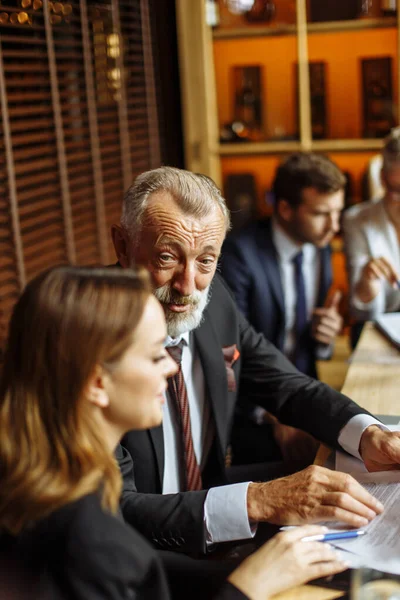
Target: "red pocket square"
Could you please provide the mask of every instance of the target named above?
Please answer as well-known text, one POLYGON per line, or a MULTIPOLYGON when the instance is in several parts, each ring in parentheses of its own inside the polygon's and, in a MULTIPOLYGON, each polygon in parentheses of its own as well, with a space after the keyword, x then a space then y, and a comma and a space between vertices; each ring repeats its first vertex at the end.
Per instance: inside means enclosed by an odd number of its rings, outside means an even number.
POLYGON ((229 363, 229 366, 232 366, 235 361, 240 357, 240 352, 237 348, 236 344, 232 344, 234 345, 222 347, 222 350, 224 357, 225 362, 229 363))
POLYGON ((236 380, 234 372, 232 368, 233 363, 240 357, 240 353, 237 348, 235 343, 231 346, 227 346, 222 348, 226 369, 227 374, 228 386, 228 391, 236 391, 236 380))

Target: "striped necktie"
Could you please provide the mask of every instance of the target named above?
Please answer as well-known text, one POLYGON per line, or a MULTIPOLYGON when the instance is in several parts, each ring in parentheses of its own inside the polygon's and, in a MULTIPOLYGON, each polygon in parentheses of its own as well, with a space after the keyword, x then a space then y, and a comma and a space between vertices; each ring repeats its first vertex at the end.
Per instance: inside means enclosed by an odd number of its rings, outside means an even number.
POLYGON ((185 491, 194 491, 202 489, 202 480, 199 466, 195 455, 192 437, 190 417, 190 410, 185 382, 183 377, 181 361, 182 362, 183 340, 178 345, 165 348, 178 365, 178 372, 172 377, 168 379, 168 392, 175 406, 180 426, 180 433, 182 453, 181 452, 183 470, 185 481, 184 483, 185 491))

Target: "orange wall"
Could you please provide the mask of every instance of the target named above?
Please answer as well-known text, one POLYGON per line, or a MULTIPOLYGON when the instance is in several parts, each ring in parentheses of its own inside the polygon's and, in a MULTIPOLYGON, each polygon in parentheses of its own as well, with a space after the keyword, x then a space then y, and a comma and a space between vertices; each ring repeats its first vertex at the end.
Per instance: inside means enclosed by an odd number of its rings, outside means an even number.
MULTIPOLYGON (((233 85, 231 67, 235 65, 262 65, 263 108, 264 131, 268 139, 285 134, 293 135, 296 130, 296 119, 295 64, 297 59, 296 36, 267 36, 263 37, 220 40, 214 40, 214 52, 219 118, 221 123, 231 121, 233 116, 233 85)), ((396 28, 317 34, 309 34, 309 57, 311 61, 326 61, 328 127, 329 137, 338 138, 361 137, 362 94, 360 58, 369 58, 385 56, 393 56, 393 87, 396 103, 397 79, 396 28)))
POLYGON ((233 100, 234 94, 231 67, 235 65, 263 65, 262 78, 263 100, 263 113, 264 129, 269 138, 282 132, 294 134, 296 122, 295 100, 293 83, 294 69, 293 65, 296 61, 296 37, 284 37, 252 38, 228 40, 215 40, 214 45, 214 53, 218 106, 218 114, 220 123, 229 122, 233 117, 233 100))
POLYGON ((361 58, 376 58, 388 56, 392 56, 392 79, 394 99, 397 103, 397 67, 396 30, 392 28, 347 32, 340 32, 333 34, 314 34, 309 36, 309 61, 327 61, 327 93, 328 137, 341 139, 358 137, 362 137, 362 99, 361 58))
MULTIPOLYGON (((262 65, 264 131, 267 138, 283 135, 295 135, 297 125, 294 65, 297 59, 296 36, 265 36, 267 37, 214 40, 214 51, 219 117, 220 123, 231 121, 233 116, 233 87, 231 67, 235 65, 245 65, 258 64, 262 65)), ((393 83, 394 99, 397 103, 397 73, 396 28, 317 34, 309 34, 309 57, 311 61, 326 61, 328 130, 329 137, 342 139, 362 137, 362 91, 360 58, 393 56, 393 83)), ((258 197, 258 205, 261 213, 265 213, 264 192, 270 187, 275 168, 281 159, 282 155, 268 155, 246 156, 222 157, 222 171, 224 179, 228 173, 248 172, 255 175, 258 197)), ((329 154, 343 170, 349 170, 353 179, 355 200, 361 199, 361 175, 369 160, 376 152, 334 152, 329 154)))

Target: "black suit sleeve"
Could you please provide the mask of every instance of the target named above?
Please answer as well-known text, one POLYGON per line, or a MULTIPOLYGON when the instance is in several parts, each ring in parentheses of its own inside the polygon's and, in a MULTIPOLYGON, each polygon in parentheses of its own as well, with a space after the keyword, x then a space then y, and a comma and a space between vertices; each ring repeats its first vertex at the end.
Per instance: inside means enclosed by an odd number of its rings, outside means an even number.
POLYGON ((239 315, 242 361, 240 375, 240 401, 259 404, 278 417, 281 422, 307 431, 321 441, 335 448, 340 448, 337 441, 340 432, 349 419, 358 414, 370 414, 341 393, 322 383, 299 372, 277 348, 251 327, 243 316, 239 315))
POLYGON ((125 521, 131 525, 148 539, 152 541, 155 547, 164 550, 176 550, 195 554, 206 552, 204 517, 204 504, 208 490, 163 495, 137 492, 134 477, 134 467, 132 459, 128 451, 119 444, 116 455, 123 478, 123 487, 121 499, 121 508, 125 521))
POLYGON ((100 497, 96 494, 91 494, 52 513, 49 518, 40 524, 34 540, 34 547, 30 539, 29 550, 36 547, 38 556, 44 555, 49 594, 42 597, 55 600, 167 600, 171 598, 165 573, 156 553, 142 536, 109 513, 103 510, 100 497))

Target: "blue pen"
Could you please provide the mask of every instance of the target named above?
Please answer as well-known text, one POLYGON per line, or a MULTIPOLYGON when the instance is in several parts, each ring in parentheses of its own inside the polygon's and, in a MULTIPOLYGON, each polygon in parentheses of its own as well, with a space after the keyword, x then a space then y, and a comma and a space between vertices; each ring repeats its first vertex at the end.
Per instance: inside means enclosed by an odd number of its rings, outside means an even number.
POLYGON ((336 540, 353 539, 368 533, 364 530, 356 530, 354 531, 340 531, 332 533, 312 535, 313 536, 307 536, 302 538, 302 541, 315 541, 328 542, 336 540))

